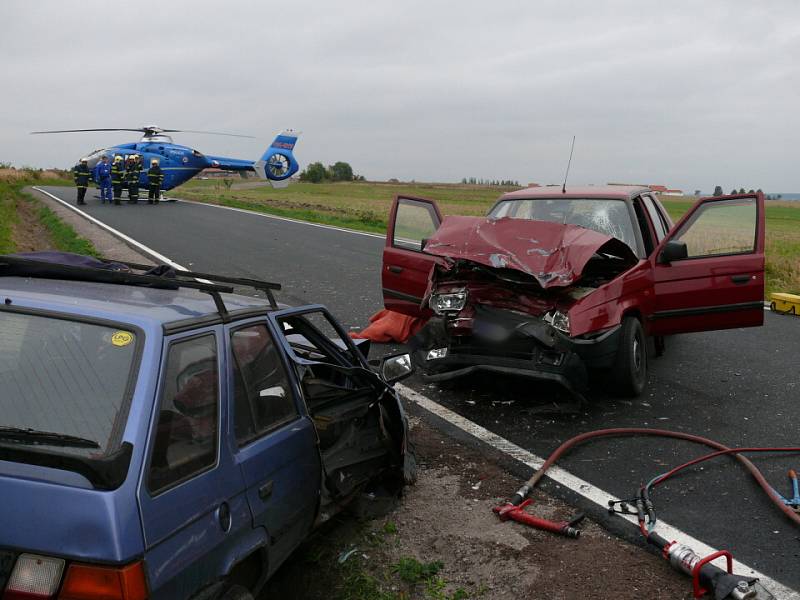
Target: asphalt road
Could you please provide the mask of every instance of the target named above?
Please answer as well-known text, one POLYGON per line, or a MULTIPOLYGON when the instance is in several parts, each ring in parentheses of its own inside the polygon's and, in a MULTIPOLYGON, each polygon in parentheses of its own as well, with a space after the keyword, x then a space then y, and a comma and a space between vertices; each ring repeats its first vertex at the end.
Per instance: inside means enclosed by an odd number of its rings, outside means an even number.
MULTIPOLYGON (((665 356, 651 360, 648 393, 634 402, 594 392, 588 407, 574 414, 564 410, 571 400, 557 388, 513 380, 472 378, 449 390, 412 380, 410 385, 440 403, 542 457, 566 439, 581 432, 608 427, 655 427, 699 434, 733 446, 788 446, 800 443, 797 403, 800 399, 800 319, 766 313, 764 327, 669 337, 665 356)), ((288 304, 323 303, 348 327, 364 327, 369 316, 382 307, 379 277, 383 239, 191 203, 163 203, 158 206, 102 206, 91 197, 86 212, 189 268, 273 280, 285 285, 278 299, 288 304)), ((750 477, 733 460, 722 457, 657 489, 653 498, 660 517, 710 545, 731 550, 735 557, 792 588, 800 589, 800 537, 796 528, 773 507, 750 477)), ((576 449, 560 463, 576 475, 620 497, 631 496, 640 483, 706 451, 682 442, 646 438, 604 440, 576 449)), ((783 495, 789 494, 787 468, 800 469, 800 457, 759 456, 754 460, 783 495)), ((74 203, 73 189, 52 187, 46 190, 74 203)))

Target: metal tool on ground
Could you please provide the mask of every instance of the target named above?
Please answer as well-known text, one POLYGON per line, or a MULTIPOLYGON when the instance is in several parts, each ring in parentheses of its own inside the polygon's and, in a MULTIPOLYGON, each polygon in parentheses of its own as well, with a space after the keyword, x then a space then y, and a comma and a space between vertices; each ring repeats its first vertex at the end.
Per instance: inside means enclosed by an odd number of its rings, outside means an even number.
POLYGON ((674 568, 692 577, 695 599, 708 595, 717 600, 775 600, 774 596, 757 582, 756 578, 733 574, 733 559, 730 552, 723 550, 702 558, 690 548, 675 541, 670 542, 653 531, 656 523, 656 512, 649 495, 652 488, 669 479, 682 470, 699 463, 723 455, 732 455, 749 471, 776 506, 796 524, 800 526, 800 512, 796 512, 793 507, 781 501, 781 496, 773 490, 760 471, 747 457, 743 456, 742 452, 800 452, 800 447, 780 448, 731 448, 710 439, 682 432, 644 428, 615 428, 588 432, 574 437, 560 445, 533 475, 515 494, 510 503, 493 509, 501 518, 512 518, 521 522, 527 521, 508 516, 515 515, 531 516, 519 508, 528 505, 528 496, 547 471, 562 455, 573 447, 586 441, 602 437, 647 436, 665 437, 689 441, 714 448, 715 452, 696 458, 654 478, 640 488, 633 499, 622 501, 609 501, 609 511, 627 514, 636 514, 640 530, 649 543, 659 549, 663 557, 668 560, 674 568), (721 557, 727 558, 727 570, 714 566, 711 561, 721 557), (511 507, 518 507, 516 513, 511 507))
POLYGON ((576 525, 584 519, 585 515, 581 512, 577 513, 573 518, 568 521, 560 521, 558 522, 536 517, 523 509, 532 503, 532 499, 527 499, 518 505, 510 503, 492 508, 494 512, 497 514, 502 521, 511 520, 539 529, 552 532, 561 535, 572 538, 579 538, 581 530, 576 528, 576 525))

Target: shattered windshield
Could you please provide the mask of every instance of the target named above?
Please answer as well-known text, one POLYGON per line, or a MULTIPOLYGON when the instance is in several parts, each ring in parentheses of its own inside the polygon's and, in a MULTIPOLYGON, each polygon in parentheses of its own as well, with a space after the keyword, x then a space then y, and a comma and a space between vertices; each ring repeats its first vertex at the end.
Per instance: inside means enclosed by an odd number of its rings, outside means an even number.
POLYGON ((613 199, 561 198, 543 198, 541 199, 526 199, 501 201, 496 205, 488 216, 492 218, 511 218, 544 221, 581 226, 618 239, 627 244, 635 253, 637 246, 633 225, 626 201, 613 199))

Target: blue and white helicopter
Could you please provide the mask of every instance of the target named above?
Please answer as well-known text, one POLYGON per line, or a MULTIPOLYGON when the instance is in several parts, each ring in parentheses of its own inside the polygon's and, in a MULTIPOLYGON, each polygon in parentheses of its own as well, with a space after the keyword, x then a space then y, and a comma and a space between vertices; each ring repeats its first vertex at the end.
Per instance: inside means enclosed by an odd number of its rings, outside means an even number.
POLYGON ((162 190, 167 191, 184 183, 206 168, 216 168, 227 171, 241 172, 252 171, 276 188, 286 187, 291 176, 299 170, 299 166, 292 152, 300 133, 289 130, 280 133, 259 159, 255 161, 206 155, 192 148, 174 143, 168 134, 179 132, 254 138, 250 136, 213 132, 188 130, 166 129, 154 126, 147 126, 140 128, 107 128, 43 131, 31 132, 36 134, 87 132, 134 131, 144 134, 139 142, 125 143, 94 151, 86 157, 91 171, 104 154, 111 159, 118 154, 125 159, 132 154, 141 155, 143 170, 140 179, 140 187, 147 187, 147 170, 153 157, 158 160, 164 175, 162 190))

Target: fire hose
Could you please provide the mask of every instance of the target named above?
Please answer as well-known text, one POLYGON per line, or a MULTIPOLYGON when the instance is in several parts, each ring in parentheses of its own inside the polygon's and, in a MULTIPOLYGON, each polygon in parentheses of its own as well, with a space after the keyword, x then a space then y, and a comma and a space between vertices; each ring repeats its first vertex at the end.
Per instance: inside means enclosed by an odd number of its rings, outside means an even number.
MULTIPOLYGON (((733 455, 755 479, 775 505, 796 525, 800 526, 800 515, 772 488, 758 468, 742 452, 800 452, 800 447, 762 448, 732 448, 708 438, 688 433, 648 428, 611 428, 584 433, 565 441, 550 455, 533 475, 514 495, 510 502, 494 510, 502 520, 510 519, 571 537, 578 537, 579 533, 573 526, 581 517, 575 518, 568 522, 556 523, 545 521, 548 525, 542 528, 536 521, 544 521, 525 512, 524 507, 529 503, 528 496, 553 464, 564 454, 575 446, 590 440, 603 437, 648 436, 680 439, 714 448, 715 452, 696 458, 654 478, 640 489, 634 499, 629 502, 635 506, 639 524, 641 532, 648 542, 660 550, 663 557, 669 561, 674 568, 692 577, 695 599, 709 592, 717 600, 769 599, 774 597, 756 582, 755 578, 732 574, 732 555, 725 550, 701 559, 691 548, 674 541, 670 542, 653 531, 656 523, 656 514, 649 495, 652 488, 667 480, 682 470, 704 461, 724 455, 733 455), (723 555, 727 560, 727 570, 722 570, 709 562, 723 555)), ((628 513, 626 501, 609 501, 609 510, 614 510, 614 505, 621 504, 624 509, 616 512, 628 513)))

